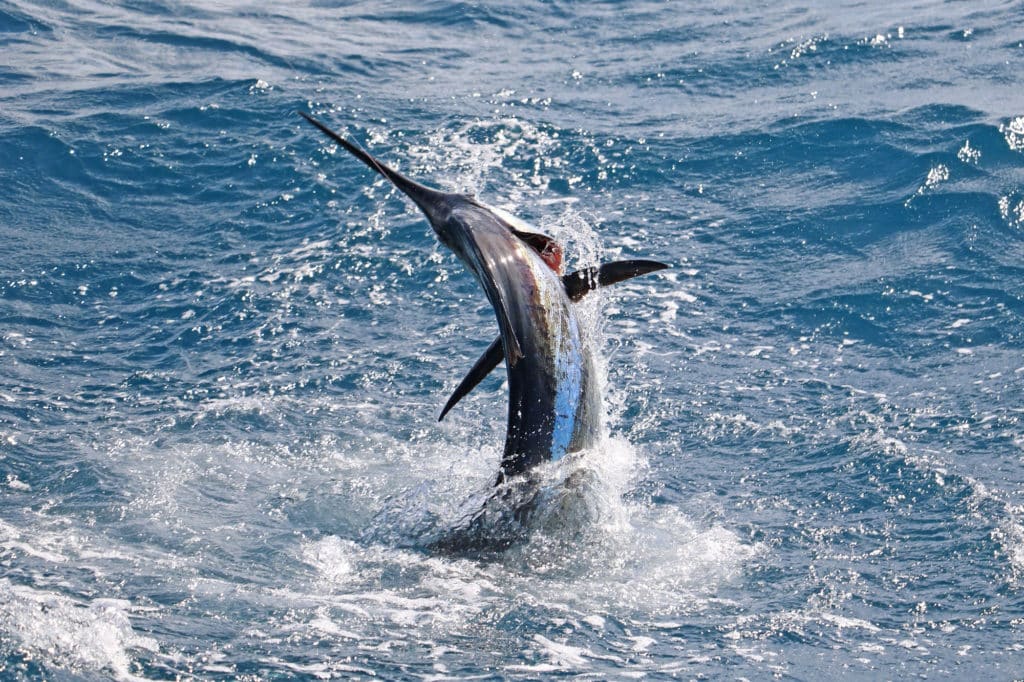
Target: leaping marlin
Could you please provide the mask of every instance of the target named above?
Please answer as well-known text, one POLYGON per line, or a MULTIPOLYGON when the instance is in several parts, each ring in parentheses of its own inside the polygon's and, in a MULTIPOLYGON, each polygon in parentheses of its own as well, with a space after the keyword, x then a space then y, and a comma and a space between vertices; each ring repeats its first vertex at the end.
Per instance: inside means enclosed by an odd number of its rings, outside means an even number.
POLYGON ((601 436, 601 401, 590 344, 574 310, 574 302, 595 288, 668 267, 663 263, 645 260, 619 261, 562 275, 562 247, 552 238, 536 231, 504 211, 487 206, 468 195, 438 191, 418 183, 387 166, 304 112, 299 112, 305 119, 404 193, 422 210, 440 241, 460 259, 480 283, 496 315, 500 334, 474 365, 441 412, 440 419, 504 359, 509 387, 508 424, 498 484, 527 472, 541 462, 559 460, 567 454, 593 447, 601 436))

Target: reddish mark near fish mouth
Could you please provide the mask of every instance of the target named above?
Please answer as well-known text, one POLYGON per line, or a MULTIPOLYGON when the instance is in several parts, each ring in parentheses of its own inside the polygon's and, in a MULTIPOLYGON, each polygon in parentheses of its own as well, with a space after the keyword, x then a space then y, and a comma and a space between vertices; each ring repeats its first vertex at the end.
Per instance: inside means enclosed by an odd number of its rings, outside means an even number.
POLYGON ((534 250, 551 270, 559 275, 563 274, 563 249, 561 245, 552 238, 541 233, 525 232, 513 230, 515 234, 534 250))
POLYGON ((549 240, 545 248, 539 250, 539 254, 543 261, 557 274, 563 274, 563 250, 561 246, 553 240, 549 240))

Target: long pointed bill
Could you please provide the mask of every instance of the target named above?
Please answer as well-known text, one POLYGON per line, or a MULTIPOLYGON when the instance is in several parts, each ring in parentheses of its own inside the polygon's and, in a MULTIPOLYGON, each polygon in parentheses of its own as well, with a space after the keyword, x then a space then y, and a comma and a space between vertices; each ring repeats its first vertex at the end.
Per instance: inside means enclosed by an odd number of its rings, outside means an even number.
POLYGON ((412 180, 378 160, 362 149, 354 145, 313 117, 300 111, 300 115, 339 145, 373 170, 390 181, 423 211, 439 239, 459 257, 477 276, 496 312, 509 365, 513 366, 523 355, 519 341, 516 337, 505 302, 508 297, 510 283, 504 281, 500 267, 482 250, 479 240, 485 236, 465 221, 450 219, 454 207, 472 206, 486 213, 491 218, 496 220, 490 212, 466 197, 434 190, 412 180))
POLYGON ((354 145, 316 119, 304 112, 300 111, 298 113, 327 136, 370 168, 391 182, 400 190, 416 203, 419 208, 426 214, 433 224, 433 219, 444 197, 444 193, 427 187, 409 178, 378 160, 362 149, 354 145))

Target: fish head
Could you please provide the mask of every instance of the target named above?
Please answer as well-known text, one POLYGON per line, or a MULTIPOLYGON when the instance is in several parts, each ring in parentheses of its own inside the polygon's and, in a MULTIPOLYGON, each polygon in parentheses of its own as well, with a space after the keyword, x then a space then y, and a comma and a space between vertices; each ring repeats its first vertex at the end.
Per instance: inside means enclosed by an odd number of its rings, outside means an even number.
POLYGON ((512 366, 523 355, 515 329, 529 325, 524 318, 530 314, 531 304, 540 279, 556 276, 562 269, 562 248, 553 238, 532 230, 518 221, 513 222, 507 214, 479 202, 467 195, 449 195, 442 201, 426 207, 418 201, 439 240, 459 258, 480 283, 497 316, 507 362, 512 366))
POLYGON ((453 252, 478 279, 497 315, 507 361, 511 367, 523 356, 510 313, 510 301, 524 302, 523 288, 529 288, 546 270, 560 275, 563 267, 563 249, 554 238, 537 231, 503 210, 488 206, 465 194, 444 192, 421 184, 385 164, 308 114, 299 112, 305 119, 370 168, 387 179, 414 202, 424 214, 440 242, 453 252))

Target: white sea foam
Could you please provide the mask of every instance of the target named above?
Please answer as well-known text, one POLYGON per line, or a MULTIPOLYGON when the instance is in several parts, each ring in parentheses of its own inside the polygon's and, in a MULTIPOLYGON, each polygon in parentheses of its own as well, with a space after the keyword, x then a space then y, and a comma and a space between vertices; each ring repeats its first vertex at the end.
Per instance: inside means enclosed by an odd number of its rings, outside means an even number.
POLYGON ((353 556, 358 555, 359 549, 354 543, 333 536, 329 536, 318 541, 304 544, 302 550, 302 560, 316 569, 319 575, 330 585, 337 585, 345 582, 353 574, 353 556))
POLYGON ((999 130, 1003 134, 1007 144, 1011 150, 1018 151, 1024 151, 1024 116, 1016 116, 1004 124, 1000 124, 999 130))
POLYGON ((156 641, 136 634, 132 628, 129 617, 131 606, 128 602, 108 599, 75 599, 56 592, 17 585, 6 579, 0 579, 0 631, 17 638, 20 650, 58 668, 65 668, 88 674, 103 673, 120 680, 137 680, 132 662, 133 650, 144 650, 151 653, 159 650, 156 641))
MULTIPOLYGON (((270 642, 282 637, 329 637, 342 641, 359 641, 361 649, 391 652, 412 648, 415 642, 459 642, 463 636, 497 638, 505 636, 491 624, 505 613, 533 605, 564 619, 567 628, 604 630, 607 619, 640 619, 702 610, 721 584, 734 579, 763 548, 745 542, 725 527, 699 524, 673 508, 624 502, 623 495, 646 470, 634 447, 622 439, 607 439, 594 451, 547 466, 542 470, 549 484, 572 478, 577 484, 567 495, 547 499, 526 542, 482 561, 394 546, 394 534, 355 541, 335 536, 300 541, 296 552, 312 574, 307 581, 295 581, 263 597, 280 606, 292 605, 288 621, 268 623, 266 631, 252 636, 270 642)), ((485 464, 476 475, 452 469, 445 475, 462 481, 440 483, 421 494, 388 497, 388 521, 415 533, 423 500, 434 500, 434 521, 454 518, 462 495, 475 486, 487 486, 493 471, 485 464)), ((559 670, 587 671, 596 662, 616 658, 553 634, 533 639, 531 659, 506 668, 509 673, 539 673, 559 670)), ((654 639, 639 635, 622 640, 621 653, 644 652, 657 644, 654 639)), ((403 477, 381 478, 379 496, 403 477)), ((448 649, 437 654, 438 664, 460 651, 448 649)), ((422 447, 416 453, 424 460, 441 459, 424 453, 422 447)), ((434 478, 429 469, 417 473, 434 478)))

